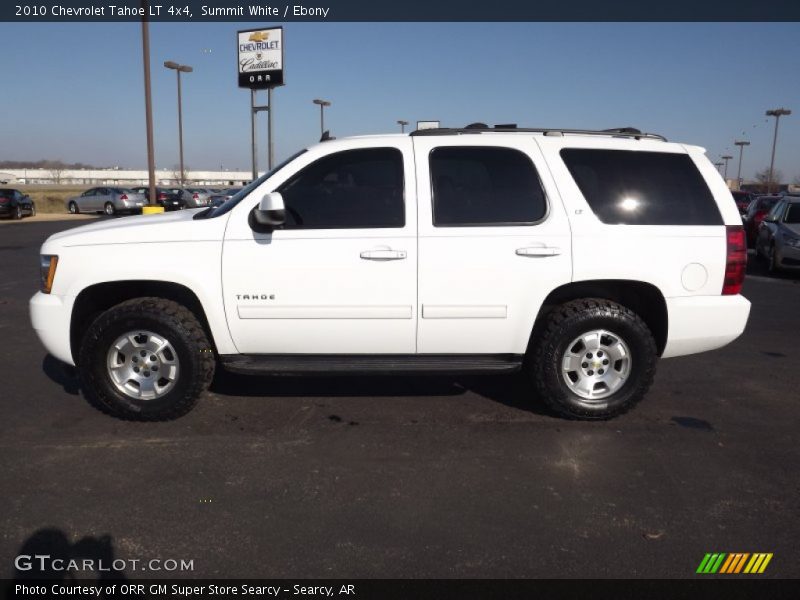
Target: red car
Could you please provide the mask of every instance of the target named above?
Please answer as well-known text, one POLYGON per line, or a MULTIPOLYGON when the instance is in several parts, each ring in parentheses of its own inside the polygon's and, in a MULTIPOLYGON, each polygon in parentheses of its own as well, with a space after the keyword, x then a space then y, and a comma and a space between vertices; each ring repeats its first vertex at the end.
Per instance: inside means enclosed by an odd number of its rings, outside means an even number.
POLYGON ((731 192, 737 207, 741 215, 745 215, 750 204, 755 197, 750 192, 735 190, 731 192))
POLYGON ((783 198, 780 196, 757 196, 750 204, 743 218, 744 222, 744 226, 747 238, 748 246, 754 247, 758 232, 759 226, 767 214, 778 201, 783 198))

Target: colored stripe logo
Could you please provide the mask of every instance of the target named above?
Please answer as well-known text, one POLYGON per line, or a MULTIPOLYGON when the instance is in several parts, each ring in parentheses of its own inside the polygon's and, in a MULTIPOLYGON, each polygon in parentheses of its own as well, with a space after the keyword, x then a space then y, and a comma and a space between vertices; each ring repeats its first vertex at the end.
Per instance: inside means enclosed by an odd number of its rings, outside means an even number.
POLYGON ((699 574, 760 574, 765 572, 767 566, 773 557, 773 553, 706 553, 696 571, 699 574))

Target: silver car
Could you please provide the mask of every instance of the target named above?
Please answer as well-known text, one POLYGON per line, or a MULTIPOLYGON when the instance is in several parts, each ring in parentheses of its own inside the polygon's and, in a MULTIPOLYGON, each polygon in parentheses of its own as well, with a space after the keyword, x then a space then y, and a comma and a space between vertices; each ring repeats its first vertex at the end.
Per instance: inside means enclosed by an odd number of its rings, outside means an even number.
POLYGON ((185 188, 185 199, 187 204, 187 208, 196 208, 208 206, 213 191, 207 188, 185 188))
POLYGON ((229 188, 219 191, 215 192, 210 195, 209 205, 213 207, 217 207, 221 205, 232 197, 237 193, 244 188, 229 188))
POLYGON ((785 195, 782 200, 778 201, 769 213, 765 216, 758 229, 756 244, 756 254, 767 259, 769 272, 773 273, 783 270, 800 271, 800 197, 785 195))
POLYGON ((140 212, 145 203, 145 198, 143 194, 138 194, 127 188, 115 187, 96 187, 88 190, 79 196, 73 197, 67 200, 67 210, 73 214, 92 212, 102 212, 110 216, 123 212, 134 213, 140 212))

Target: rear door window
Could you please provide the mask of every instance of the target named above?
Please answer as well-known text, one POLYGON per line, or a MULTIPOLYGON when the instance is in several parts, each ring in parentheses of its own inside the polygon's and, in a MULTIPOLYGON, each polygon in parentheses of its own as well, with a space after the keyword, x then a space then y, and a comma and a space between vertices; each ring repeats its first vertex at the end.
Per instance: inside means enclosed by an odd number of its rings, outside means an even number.
POLYGON ((531 225, 543 219, 547 211, 546 197, 536 170, 529 157, 519 150, 496 147, 483 147, 446 146, 434 149, 430 155, 431 182, 433 195, 433 221, 435 227, 474 226, 531 225))
POLYGON ((639 225, 722 225, 723 221, 713 195, 689 155, 670 153, 569 148, 561 150, 561 156, 579 188, 596 216, 604 223, 639 225))

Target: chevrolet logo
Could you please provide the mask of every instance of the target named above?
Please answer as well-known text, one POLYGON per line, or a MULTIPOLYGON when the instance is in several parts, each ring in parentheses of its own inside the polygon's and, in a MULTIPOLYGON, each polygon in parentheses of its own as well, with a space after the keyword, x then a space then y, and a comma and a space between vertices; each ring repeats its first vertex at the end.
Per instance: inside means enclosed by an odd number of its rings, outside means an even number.
POLYGON ((266 41, 269 36, 269 32, 260 31, 253 33, 249 36, 248 41, 260 42, 266 41))

